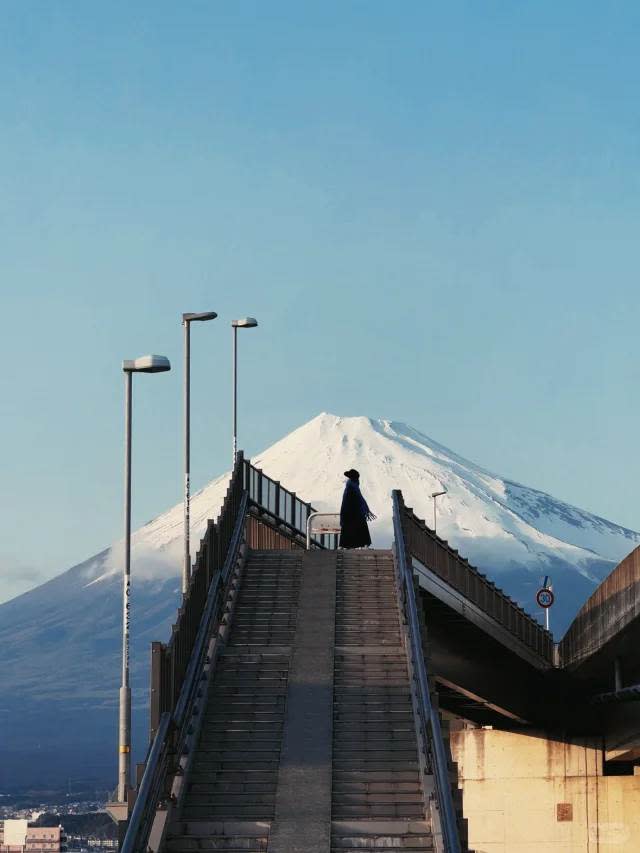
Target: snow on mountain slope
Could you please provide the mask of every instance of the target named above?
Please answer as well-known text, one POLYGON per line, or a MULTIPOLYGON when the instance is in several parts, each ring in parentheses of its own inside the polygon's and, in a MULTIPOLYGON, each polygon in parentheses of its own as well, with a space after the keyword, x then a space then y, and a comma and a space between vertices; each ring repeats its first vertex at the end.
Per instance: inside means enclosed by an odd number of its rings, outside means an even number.
MULTIPOLYGON (((558 601, 552 612, 552 628, 559 637, 579 607, 603 577, 640 542, 639 534, 483 469, 412 428, 398 422, 321 414, 251 460, 319 509, 338 510, 343 488, 343 471, 354 466, 361 472, 362 490, 378 519, 372 526, 374 545, 390 545, 392 535, 390 491, 401 488, 407 504, 432 525, 432 491, 448 489, 438 503, 438 533, 534 614, 533 594, 543 574, 552 574, 558 601)), ((0 691, 0 710, 4 715, 0 738, 0 785, 21 775, 26 782, 42 773, 42 756, 54 755, 48 766, 59 768, 65 743, 74 747, 64 753, 69 775, 86 774, 88 759, 110 779, 115 752, 117 687, 119 672, 121 570, 121 544, 117 544, 37 588, 0 606, 0 644, 3 676, 0 691), (103 732, 97 743, 95 730, 103 732)), ((150 640, 167 638, 179 598, 183 515, 180 503, 135 532, 133 539, 132 570, 132 682, 134 689, 134 724, 138 748, 144 747, 150 640)), ((191 513, 194 553, 208 519, 217 515, 227 490, 228 474, 215 479, 193 497, 191 513)))

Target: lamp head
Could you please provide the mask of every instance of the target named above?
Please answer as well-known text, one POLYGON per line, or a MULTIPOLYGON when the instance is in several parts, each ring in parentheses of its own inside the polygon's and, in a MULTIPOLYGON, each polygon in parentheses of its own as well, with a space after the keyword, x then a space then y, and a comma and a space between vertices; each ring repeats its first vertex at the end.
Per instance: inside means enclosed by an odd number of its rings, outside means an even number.
POLYGON ((193 321, 205 321, 214 319, 218 316, 216 312, 210 311, 211 312, 189 313, 183 313, 182 317, 183 323, 187 323, 193 321))
POLYGON ((136 372, 153 373, 169 371, 171 369, 169 359, 161 355, 149 354, 133 360, 123 360, 123 371, 132 373, 136 372))
POLYGON ((447 490, 446 489, 444 490, 435 492, 431 494, 431 497, 434 498, 447 494, 447 490))
POLYGON ((244 318, 232 321, 232 327, 237 328, 254 328, 258 326, 258 322, 255 318, 249 317, 244 318))

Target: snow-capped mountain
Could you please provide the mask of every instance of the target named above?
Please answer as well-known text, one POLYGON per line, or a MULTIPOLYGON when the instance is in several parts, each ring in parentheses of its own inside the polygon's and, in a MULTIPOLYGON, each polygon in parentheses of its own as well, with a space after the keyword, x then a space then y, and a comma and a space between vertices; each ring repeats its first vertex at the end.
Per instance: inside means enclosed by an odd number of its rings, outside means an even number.
MULTIPOLYGON (((558 602, 552 613, 552 626, 559 637, 583 601, 616 563, 640 542, 639 534, 485 470, 400 422, 321 414, 284 438, 251 461, 322 510, 338 510, 344 481, 342 471, 355 466, 361 473, 362 490, 378 519, 371 528, 375 545, 389 545, 392 536, 390 491, 401 488, 407 504, 431 524, 433 510, 430 493, 447 489, 438 502, 438 532, 531 612, 535 612, 533 596, 543 574, 552 575, 558 602)), ((37 588, 0 606, 0 645, 3 663, 0 684, 0 786, 64 775, 112 781, 115 761, 117 688, 119 676, 121 569, 121 546, 117 544, 37 588)), ((146 744, 149 641, 166 638, 178 604, 182 541, 182 507, 180 503, 137 531, 133 538, 132 573, 132 682, 134 689, 134 731, 138 754, 146 744)), ((225 473, 195 495, 192 504, 192 541, 197 544, 209 518, 217 516, 229 481, 225 473)))

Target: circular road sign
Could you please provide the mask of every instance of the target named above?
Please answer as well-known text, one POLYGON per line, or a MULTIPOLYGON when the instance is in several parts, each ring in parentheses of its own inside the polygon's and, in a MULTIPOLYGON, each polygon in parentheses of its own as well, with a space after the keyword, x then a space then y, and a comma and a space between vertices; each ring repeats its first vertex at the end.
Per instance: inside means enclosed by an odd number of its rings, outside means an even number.
POLYGON ((552 606, 554 602, 554 595, 551 589, 546 588, 542 588, 538 590, 536 595, 536 599, 539 606, 546 609, 552 606))

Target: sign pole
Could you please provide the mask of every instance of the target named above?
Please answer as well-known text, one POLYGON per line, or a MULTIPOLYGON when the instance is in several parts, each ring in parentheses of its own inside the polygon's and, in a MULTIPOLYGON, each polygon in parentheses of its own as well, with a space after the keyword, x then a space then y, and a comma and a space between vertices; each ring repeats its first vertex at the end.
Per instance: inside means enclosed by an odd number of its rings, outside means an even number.
POLYGON ((538 604, 544 612, 544 620, 545 628, 548 632, 550 629, 550 622, 549 611, 555 600, 552 584, 549 576, 545 576, 541 587, 536 594, 536 600, 538 604))

